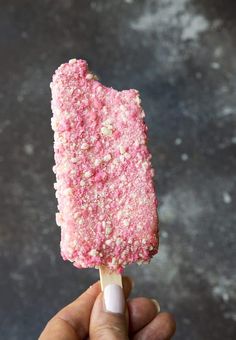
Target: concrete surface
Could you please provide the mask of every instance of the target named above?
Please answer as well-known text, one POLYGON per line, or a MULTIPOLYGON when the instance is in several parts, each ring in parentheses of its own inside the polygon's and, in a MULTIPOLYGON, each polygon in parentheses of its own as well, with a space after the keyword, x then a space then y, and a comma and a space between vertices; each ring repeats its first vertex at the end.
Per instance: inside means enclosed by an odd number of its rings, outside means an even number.
POLYGON ((52 0, 31 1, 1 0, 0 5, 0 181, 1 194, 0 215, 0 339, 36 339, 45 323, 57 310, 77 296, 98 277, 96 270, 77 270, 69 263, 64 263, 59 254, 60 231, 54 220, 56 205, 53 188, 54 176, 51 170, 53 161, 49 82, 56 67, 71 58, 86 58, 94 71, 106 85, 119 89, 136 88, 140 90, 149 128, 149 143, 152 153, 160 204, 159 208, 161 235, 160 253, 149 265, 141 267, 133 266, 126 270, 137 280, 133 295, 144 295, 158 298, 163 310, 167 309, 175 314, 177 321, 176 340, 232 340, 236 338, 236 261, 235 234, 236 212, 235 208, 236 194, 236 84, 235 79, 236 61, 236 5, 235 1, 211 0, 125 0, 102 0, 98 1, 52 0))

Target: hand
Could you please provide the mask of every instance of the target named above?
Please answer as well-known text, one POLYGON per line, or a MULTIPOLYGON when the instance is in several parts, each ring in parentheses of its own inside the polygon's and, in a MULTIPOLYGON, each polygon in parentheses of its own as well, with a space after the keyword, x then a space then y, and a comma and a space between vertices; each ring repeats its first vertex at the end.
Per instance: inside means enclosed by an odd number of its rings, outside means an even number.
POLYGON ((123 277, 123 290, 115 285, 110 285, 102 294, 99 281, 93 285, 78 298, 70 304, 58 312, 48 323, 39 338, 39 340, 81 340, 85 339, 96 340, 124 340, 128 339, 139 340, 167 340, 171 338, 175 331, 175 322, 170 313, 159 313, 158 304, 152 300, 147 298, 136 298, 126 301, 132 289, 132 282, 128 277, 123 277))

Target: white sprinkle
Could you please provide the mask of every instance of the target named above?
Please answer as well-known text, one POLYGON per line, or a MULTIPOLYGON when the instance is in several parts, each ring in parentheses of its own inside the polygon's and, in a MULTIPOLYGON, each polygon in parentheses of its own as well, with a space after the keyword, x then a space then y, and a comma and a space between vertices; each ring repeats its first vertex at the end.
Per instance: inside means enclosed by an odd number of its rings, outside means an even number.
POLYGON ((144 139, 143 137, 140 141, 140 144, 143 145, 146 143, 145 137, 144 139))
POLYGON ((141 103, 141 100, 139 96, 137 96, 135 100, 138 105, 142 104, 141 103))
POLYGON ((211 64, 211 68, 216 70, 219 69, 220 69, 220 64, 216 62, 212 62, 211 64))
POLYGON ((72 163, 76 163, 77 162, 77 158, 74 157, 71 159, 72 163))
POLYGON ((117 238, 116 243, 118 245, 122 243, 122 240, 119 238, 117 238))
POLYGON ((130 159, 130 157, 131 157, 129 153, 125 152, 124 156, 126 159, 130 159))
POLYGON ((106 136, 111 136, 112 134, 112 130, 106 127, 102 127, 101 129, 101 133, 106 136))
POLYGON ((124 105, 120 105, 119 109, 122 113, 126 112, 126 107, 124 105))
POLYGON ((142 164, 142 168, 145 169, 149 168, 148 167, 148 162, 144 161, 142 164))
POLYGON ((124 155, 120 155, 119 159, 120 159, 121 162, 124 162, 125 158, 124 155))
POLYGON ((120 219, 121 215, 122 217, 123 212, 124 211, 120 210, 117 212, 117 218, 120 219))
POLYGON ((123 174, 120 178, 120 180, 123 182, 127 180, 125 179, 127 179, 125 175, 123 174))
POLYGON ((96 256, 97 254, 97 253, 96 249, 92 249, 89 253, 90 256, 96 256))
POLYGON ((112 128, 111 123, 112 123, 111 119, 108 118, 108 119, 102 122, 102 125, 112 128))
POLYGON ((149 250, 153 250, 153 246, 151 246, 150 245, 149 250))
POLYGON ((138 266, 139 265, 142 265, 144 263, 143 260, 141 260, 137 261, 138 266))
POLYGON ((90 146, 86 143, 82 143, 81 146, 82 151, 83 150, 87 150, 89 147, 90 146))
POLYGON ((182 161, 187 161, 189 158, 189 156, 185 153, 184 152, 181 156, 182 161))
POLYGON ((102 162, 98 159, 97 158, 94 162, 94 165, 97 166, 102 162))
POLYGON ((83 180, 80 181, 80 186, 83 186, 81 187, 85 186, 85 181, 83 180))
POLYGON ((126 227, 130 225, 128 224, 130 224, 128 220, 124 220, 123 223, 125 227, 126 225, 126 227))
POLYGON ((72 189, 70 188, 68 188, 64 190, 64 194, 66 195, 70 195, 72 193, 72 189))
POLYGON ((74 216, 73 214, 74 219, 77 219, 79 215, 79 213, 77 211, 75 214, 74 212, 74 216))
POLYGON ((116 258, 114 256, 112 259, 112 265, 115 265, 116 263, 116 258))
POLYGON ((182 139, 180 138, 176 138, 175 141, 175 145, 181 145, 182 143, 182 139))
POLYGON ((55 130, 57 125, 56 122, 55 118, 53 116, 51 119, 51 126, 53 130, 55 130))
POLYGON ((223 200, 225 204, 230 204, 232 201, 231 195, 227 192, 223 192, 223 200))
POLYGON ((134 142, 134 146, 138 147, 139 145, 139 141, 137 140, 134 142))
POLYGON ((138 223, 137 228, 138 230, 142 230, 142 226, 139 224, 138 223))
POLYGON ((146 239, 143 239, 142 242, 142 244, 146 244, 146 239))
POLYGON ((111 232, 111 228, 110 227, 106 227, 105 233, 107 234, 105 235, 109 235, 111 232))
POLYGON ((74 59, 70 59, 69 62, 69 64, 72 64, 76 62, 76 61, 75 57, 74 59))
POLYGON ((106 162, 110 161, 112 157, 111 156, 109 153, 108 155, 107 155, 102 159, 106 162))
POLYGON ((84 173, 84 177, 87 178, 91 177, 92 175, 91 171, 87 171, 84 173))
POLYGON ((59 226, 61 226, 61 222, 62 222, 61 218, 61 214, 60 213, 56 213, 56 224, 59 226))
POLYGON ((110 240, 106 240, 105 243, 106 245, 110 245, 112 242, 112 240, 108 239, 110 240))
POLYGON ((93 74, 89 73, 86 75, 86 79, 89 80, 93 79, 93 74))
POLYGON ((124 154, 126 150, 125 149, 123 145, 120 145, 119 148, 119 152, 122 154, 124 154))

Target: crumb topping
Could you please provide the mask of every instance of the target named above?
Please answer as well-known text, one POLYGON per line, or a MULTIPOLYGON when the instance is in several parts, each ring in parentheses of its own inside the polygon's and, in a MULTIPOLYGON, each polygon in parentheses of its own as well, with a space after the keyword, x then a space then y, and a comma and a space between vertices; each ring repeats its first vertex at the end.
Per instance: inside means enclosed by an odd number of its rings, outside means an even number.
POLYGON ((73 262, 75 266, 79 268, 96 267, 102 265, 108 266, 112 270, 121 271, 128 264, 133 262, 142 263, 147 263, 158 250, 156 199, 153 184, 154 172, 151 167, 150 156, 146 144, 146 127, 143 121, 144 113, 140 105, 141 101, 137 90, 130 90, 118 91, 106 87, 99 83, 92 73, 88 71, 87 63, 82 60, 73 59, 58 68, 51 83, 52 95, 52 126, 54 133, 55 166, 52 168, 56 175, 55 187, 59 211, 56 215, 56 222, 61 228, 61 251, 63 258, 73 262))

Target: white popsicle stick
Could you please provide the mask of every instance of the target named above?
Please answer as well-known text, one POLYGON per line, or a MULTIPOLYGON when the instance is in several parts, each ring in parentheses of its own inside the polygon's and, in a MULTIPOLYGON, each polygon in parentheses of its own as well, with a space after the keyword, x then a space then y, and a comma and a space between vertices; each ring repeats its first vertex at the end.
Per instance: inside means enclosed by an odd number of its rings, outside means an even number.
POLYGON ((105 287, 110 284, 116 284, 120 286, 120 287, 124 287, 122 285, 122 277, 121 275, 110 271, 107 267, 101 266, 100 265, 99 270, 100 278, 102 291, 104 291, 105 287))

